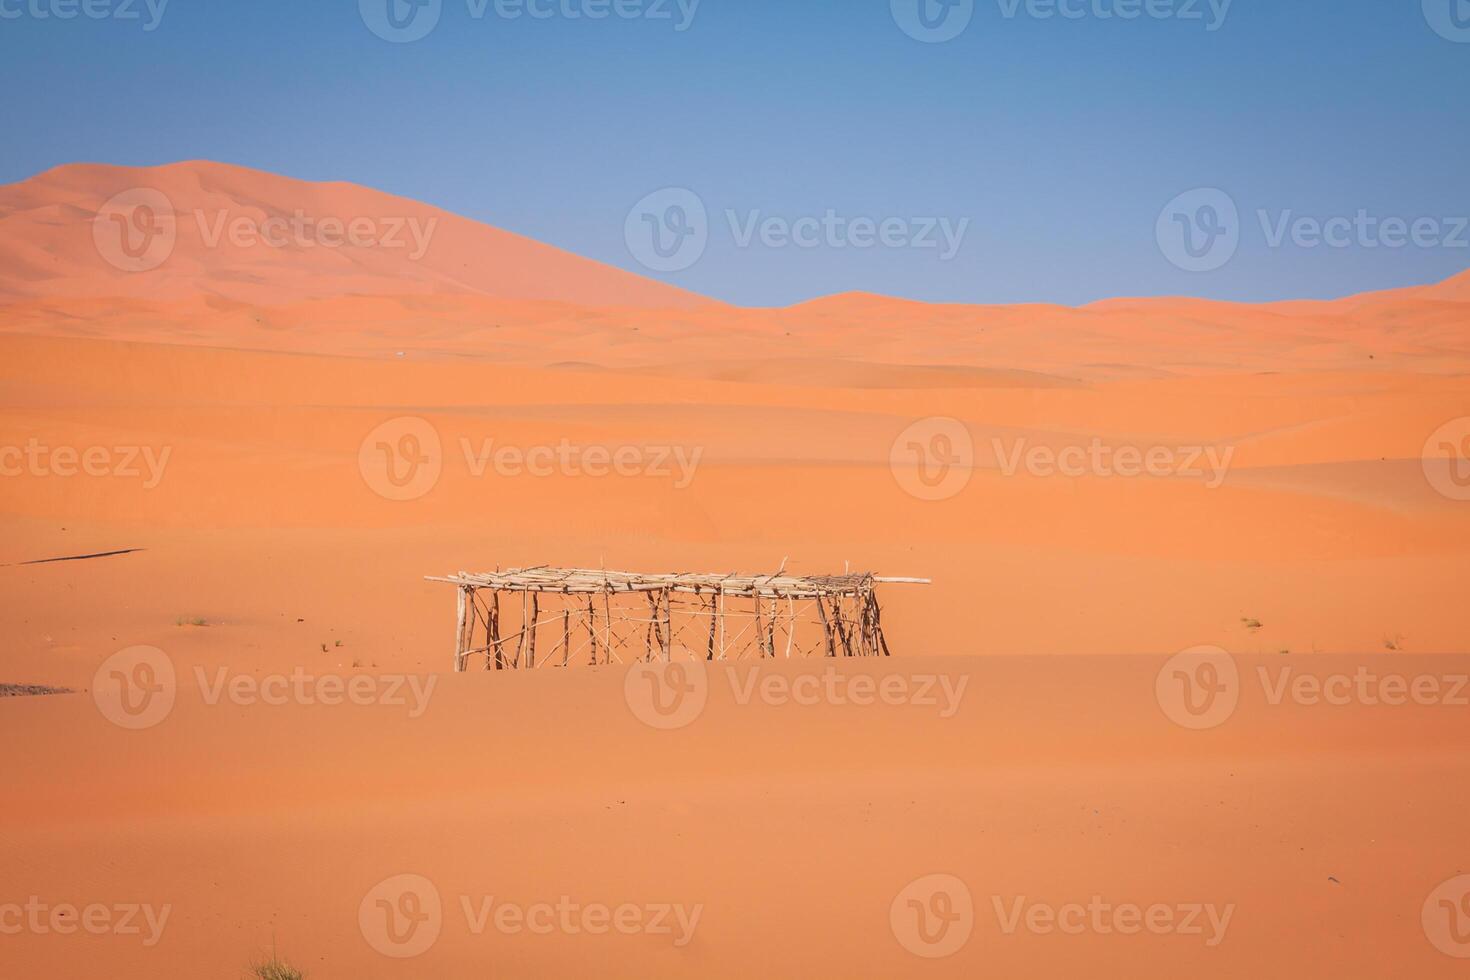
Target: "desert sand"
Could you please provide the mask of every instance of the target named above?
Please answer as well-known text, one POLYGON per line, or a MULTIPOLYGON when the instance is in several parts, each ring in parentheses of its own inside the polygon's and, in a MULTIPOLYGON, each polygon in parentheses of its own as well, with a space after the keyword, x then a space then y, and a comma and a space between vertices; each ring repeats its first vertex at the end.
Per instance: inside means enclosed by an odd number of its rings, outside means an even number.
POLYGON ((1461 812, 1470 711, 1447 692, 1470 669, 1463 592, 1470 575, 1470 508, 1443 461, 1425 460, 1443 426, 1470 414, 1470 272, 1441 284, 1320 302, 1250 306, 1179 299, 1112 300, 1080 308, 938 306, 852 293, 783 309, 734 308, 399 198, 343 184, 311 184, 214 163, 155 168, 65 167, 0 191, 0 446, 29 451, 0 480, 0 621, 8 626, 0 682, 70 688, 75 694, 0 699, 0 730, 11 749, 0 827, 5 902, 146 903, 172 909, 159 939, 30 930, 0 937, 5 976, 235 977, 272 945, 316 977, 715 976, 1454 976, 1464 962, 1437 950, 1420 913, 1434 889, 1469 870, 1461 812), (499 565, 772 571, 784 561, 796 573, 866 569, 935 580, 882 593, 892 660, 838 663, 843 674, 964 679, 965 695, 948 716, 927 705, 740 703, 741 683, 827 671, 822 661, 739 664, 735 681, 717 669, 702 716, 677 732, 652 729, 629 707, 621 668, 450 675, 454 590, 423 577, 499 565), (425 249, 210 245, 194 216, 296 214, 439 222, 425 249), (703 909, 690 937, 480 929, 465 910, 495 902, 676 903, 703 909), (1233 907, 1224 935, 1005 930, 1012 903, 1083 904, 1233 907), (424 706, 210 702, 220 670, 233 679, 290 676, 434 681, 424 706), (93 221, 106 200, 139 185, 161 189, 177 211, 177 241, 157 269, 127 273, 98 251, 93 221), (1235 714, 1205 731, 1171 721, 1155 685, 1170 656, 1204 644, 1229 651, 1243 679, 1235 714), (438 939, 413 959, 382 956, 364 934, 359 907, 377 883, 403 873, 430 879, 444 902, 438 939), (179 676, 173 711, 143 731, 114 725, 97 706, 97 671, 112 654, 139 645, 163 650, 179 676), (974 900, 973 936, 943 959, 913 954, 889 914, 907 884, 934 873, 962 879, 974 900), (1437 703, 1271 703, 1269 683, 1282 669, 1309 676, 1433 677, 1446 683, 1437 703), (412 419, 434 433, 433 479, 398 500, 362 463, 365 442, 412 419), (642 469, 625 475, 498 466, 488 453, 638 448, 642 469), (1045 461, 1096 446, 1112 461, 1072 476, 1045 461), (1166 472, 1130 476, 1115 454, 1160 449, 1166 472), (956 454, 937 483, 917 479, 925 446, 956 454), (91 476, 55 452, 105 450, 91 476))

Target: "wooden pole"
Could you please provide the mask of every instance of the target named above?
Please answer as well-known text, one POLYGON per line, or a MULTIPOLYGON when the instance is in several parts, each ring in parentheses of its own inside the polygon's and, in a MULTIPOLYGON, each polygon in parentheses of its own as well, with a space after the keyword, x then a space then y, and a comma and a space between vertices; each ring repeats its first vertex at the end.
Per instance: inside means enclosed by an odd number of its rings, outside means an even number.
POLYGON ((470 597, 470 589, 466 586, 461 586, 458 591, 457 608, 457 624, 454 666, 455 672, 464 672, 466 668, 468 644, 466 631, 468 608, 467 604, 470 597))
POLYGON ((715 661, 715 648, 718 617, 716 603, 716 595, 712 591, 709 600, 710 626, 707 647, 707 661, 715 661))
MULTIPOLYGON (((506 669, 505 656, 501 637, 500 622, 500 607, 499 590, 492 591, 492 601, 489 612, 488 620, 490 637, 489 641, 493 651, 493 667, 496 671, 506 669)), ((491 658, 487 658, 486 665, 487 670, 491 668, 491 658)))
POLYGON ((539 617, 539 598, 537 593, 531 592, 530 597, 530 611, 529 620, 524 630, 526 642, 526 656, 525 665, 527 669, 533 669, 535 665, 535 655, 537 635, 537 625, 539 617))
POLYGON ((563 637, 562 641, 563 647, 562 667, 568 666, 570 651, 570 617, 571 611, 568 607, 563 614, 563 637))
POLYGON ((824 601, 821 596, 817 596, 815 601, 823 627, 827 653, 827 657, 835 658, 837 656, 832 627, 826 612, 824 601))
POLYGON ((593 598, 589 593, 587 600, 588 606, 588 624, 589 640, 591 649, 590 660, 591 665, 597 665, 597 650, 596 613, 593 598))

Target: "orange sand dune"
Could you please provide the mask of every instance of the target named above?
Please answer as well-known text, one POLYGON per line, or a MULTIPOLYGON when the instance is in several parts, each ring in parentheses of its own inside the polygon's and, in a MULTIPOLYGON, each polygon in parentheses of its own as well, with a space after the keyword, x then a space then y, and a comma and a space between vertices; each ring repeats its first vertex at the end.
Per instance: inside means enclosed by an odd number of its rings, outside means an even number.
MULTIPOLYGON (((776 381, 854 383, 869 387, 945 387, 935 373, 973 367, 995 378, 1018 371, 1069 381, 1288 370, 1470 372, 1470 334, 1465 330, 1470 271, 1442 284, 1321 302, 1250 305, 1183 299, 1118 299, 1082 307, 927 304, 857 293, 829 297, 783 309, 737 309, 407 200, 347 184, 314 184, 221 164, 192 162, 154 168, 63 166, 0 191, 0 331, 362 356, 472 357, 533 366, 576 364, 714 379, 754 377, 766 372, 776 381), (172 215, 172 246, 141 258, 141 272, 120 249, 119 215, 103 205, 132 188, 155 190, 172 215), (338 244, 354 221, 364 222, 360 245, 338 244), (850 362, 893 366, 856 370, 850 362)), ((130 227, 130 241, 141 248, 142 231, 130 227)))
POLYGON ((1448 698, 1470 649, 1462 592, 1470 576, 1470 490, 1444 449, 1470 445, 1469 280, 1335 301, 1260 305, 1126 298, 1080 308, 943 306, 852 294, 770 311, 727 307, 415 204, 346 185, 313 185, 206 163, 147 169, 65 167, 0 192, 0 684, 67 686, 76 695, 0 698, 0 734, 11 747, 0 824, 0 976, 234 978, 273 943, 312 977, 658 976, 1460 976, 1452 912, 1461 894, 1467 708, 1448 698), (498 565, 559 564, 652 570, 776 570, 868 569, 935 580, 882 594, 892 661, 747 664, 713 674, 703 715, 675 732, 642 723, 620 668, 451 676, 453 591, 423 576, 498 565), (182 228, 168 261, 142 273, 110 266, 91 238, 98 207, 126 184, 157 185, 175 206, 275 215, 439 217, 443 230, 417 260, 376 248, 214 248, 182 228), (699 921, 681 945, 665 934, 499 928, 478 917, 486 900, 525 907, 565 898, 581 905, 698 905, 699 921), (967 685, 950 715, 921 704, 783 703, 738 692, 827 672, 967 685), (1094 904, 1229 909, 1219 935, 1005 927, 1015 902, 1039 915, 1094 904), (140 731, 113 723, 111 656, 139 644, 160 650, 177 677, 172 712, 140 731), (1198 731, 1175 722, 1169 684, 1217 676, 1167 665, 1165 657, 1202 644, 1220 648, 1236 670, 1234 714, 1198 731), (414 959, 384 955, 380 881, 421 875, 442 901, 432 942, 414 959), (1363 675, 1442 683, 1440 702, 1272 700, 1275 678, 1348 679, 1363 675), (418 714, 390 704, 328 704, 296 692, 277 705, 230 694, 300 674, 342 685, 433 685, 418 714), (909 903, 932 874, 960 881, 930 913, 974 912, 968 940, 934 960, 909 903), (67 931, 86 905, 168 908, 160 936, 67 931), (34 898, 59 918, 13 933, 10 905, 34 898), (587 465, 622 450, 638 464, 619 476, 587 465), (1160 454, 1161 470, 1128 470, 1124 451, 1160 454), (515 463, 539 452, 570 454, 543 472, 515 463))
MULTIPOLYGON (((586 305, 696 308, 710 301, 420 203, 345 183, 311 183, 219 163, 190 162, 150 168, 79 165, 59 167, 20 183, 0 187, 0 298, 70 300, 86 297, 196 300, 219 311, 351 296, 487 296, 502 300, 549 300, 586 305), (141 259, 159 258, 157 268, 129 268, 112 217, 104 205, 121 195, 121 205, 157 205, 159 253, 141 259), (99 247, 96 235, 111 236, 99 247)), ((144 245, 144 230, 127 226, 135 246, 144 245)))

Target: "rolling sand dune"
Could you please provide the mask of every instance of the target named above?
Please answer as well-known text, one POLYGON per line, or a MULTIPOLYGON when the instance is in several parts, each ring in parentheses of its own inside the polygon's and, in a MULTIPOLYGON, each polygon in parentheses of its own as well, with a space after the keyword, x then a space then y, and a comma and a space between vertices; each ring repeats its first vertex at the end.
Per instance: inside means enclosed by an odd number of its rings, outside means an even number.
POLYGON ((11 748, 0 834, 7 900, 168 904, 172 915, 156 946, 132 936, 0 935, 5 976, 235 977, 273 942, 316 978, 555 976, 601 971, 620 976, 1456 976, 1461 962, 1436 951, 1420 918, 1427 895, 1468 868, 1463 843, 1466 706, 1272 703, 1265 677, 1296 674, 1455 677, 1469 670, 1470 506, 1425 458, 1443 425, 1470 414, 1470 279, 1329 302, 1245 306, 1189 300, 1114 300, 1076 308, 936 306, 850 293, 776 311, 731 308, 416 204, 347 185, 304 183, 213 163, 154 168, 63 167, 0 192, 0 447, 13 449, 0 480, 0 682, 73 688, 78 694, 0 699, 0 733, 11 748), (745 664, 711 679, 708 708, 688 729, 656 732, 630 710, 621 669, 449 676, 454 594, 424 575, 538 563, 638 569, 774 570, 785 558, 796 573, 856 568, 934 577, 934 585, 883 593, 892 661, 837 665, 839 674, 963 679, 967 692, 948 717, 922 705, 740 703, 747 678, 822 674, 825 663, 745 664), (189 210, 440 219, 420 258, 374 248, 209 248, 189 210), (694 937, 479 931, 460 899, 532 904, 566 895, 581 903, 701 905, 694 937), (1084 903, 1232 906, 1224 937, 1007 930, 995 903, 1084 903), (92 239, 96 209, 126 186, 157 186, 185 216, 169 259, 146 273, 109 266, 92 239), (217 672, 238 680, 291 674, 436 684, 419 715, 387 705, 209 703, 217 672), (1244 680, 1234 717, 1201 732, 1171 722, 1156 685, 1167 656, 1204 643, 1230 651, 1244 680), (444 904, 438 940, 415 960, 378 955, 358 918, 373 885, 405 872, 432 880, 444 904), (141 732, 110 725, 94 702, 108 656, 139 644, 164 650, 179 676, 173 713, 141 732), (937 872, 962 878, 974 899, 974 938, 944 960, 913 955, 890 907, 909 882, 937 872), (360 455, 407 418, 428 424, 433 481, 395 501, 360 455), (539 475, 492 455, 560 447, 580 462, 539 475), (589 448, 638 450, 634 472, 597 476, 584 465, 589 448), (1130 476, 1116 452, 1163 450, 1163 472, 1130 476), (1054 462, 1096 446, 1109 461, 1072 476, 1054 462), (102 452, 91 476, 55 451, 102 452))

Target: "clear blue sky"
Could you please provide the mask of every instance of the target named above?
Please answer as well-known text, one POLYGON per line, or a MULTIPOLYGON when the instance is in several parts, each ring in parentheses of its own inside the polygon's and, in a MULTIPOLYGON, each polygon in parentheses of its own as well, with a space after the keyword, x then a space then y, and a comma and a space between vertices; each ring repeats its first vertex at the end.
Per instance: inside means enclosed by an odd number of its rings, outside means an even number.
MULTIPOLYGON (((768 306, 853 289, 943 301, 1078 303, 1113 295, 1185 294, 1248 300, 1326 296, 1438 280, 1470 266, 1470 248, 1443 243, 1388 248, 1270 245, 1256 212, 1316 217, 1453 218, 1470 214, 1470 0, 1237 0, 1214 31, 1209 0, 1132 0, 1135 7, 1192 5, 1202 18, 1113 16, 1131 0, 1064 0, 1076 18, 1036 16, 1008 0, 976 0, 968 29, 947 43, 921 43, 899 29, 906 1, 829 0, 701 0, 686 31, 677 0, 666 0, 670 18, 567 18, 560 8, 644 10, 665 0, 524 0, 552 8, 554 17, 506 19, 475 0, 441 0, 438 25, 420 41, 390 44, 369 30, 357 0, 170 0, 153 31, 147 0, 0 0, 1 182, 19 180, 61 162, 147 164, 206 157, 309 179, 344 179, 405 195, 645 274, 624 237, 629 208, 650 192, 673 185, 694 190, 710 211, 709 246, 695 265, 659 278, 726 300, 768 306), (960 251, 946 262, 933 249, 740 246, 724 214, 820 218, 830 209, 842 218, 970 219, 960 251), (1239 249, 1223 268, 1188 273, 1168 260, 1155 232, 1161 209, 1178 194, 1201 186, 1222 189, 1240 209, 1239 249), (140 19, 37 17, 73 6, 127 3, 140 19), (1438 2, 1442 33, 1429 23, 1438 2)), ((1436 233, 1453 241, 1453 219, 1436 233)))

